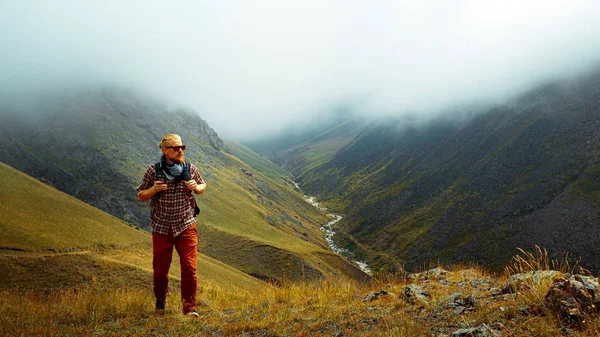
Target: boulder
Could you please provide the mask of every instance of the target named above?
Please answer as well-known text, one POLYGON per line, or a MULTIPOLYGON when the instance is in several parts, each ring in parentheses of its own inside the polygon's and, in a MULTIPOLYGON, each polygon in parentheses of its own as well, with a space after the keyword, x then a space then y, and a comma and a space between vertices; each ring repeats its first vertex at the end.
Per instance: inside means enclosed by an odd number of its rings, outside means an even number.
POLYGON ((402 290, 402 295, 405 300, 411 303, 427 303, 432 296, 421 287, 415 284, 409 284, 402 290))
POLYGON ((443 268, 438 267, 421 273, 417 273, 409 274, 408 277, 409 280, 417 281, 418 280, 444 280, 448 271, 443 269, 443 268))
POLYGON ((588 315, 597 313, 600 304, 598 280, 591 277, 579 275, 567 275, 562 277, 555 278, 549 290, 545 296, 545 302, 548 308, 559 317, 562 323, 569 327, 581 328, 585 322, 588 315))
POLYGON ((539 270, 535 271, 531 271, 526 273, 521 273, 512 275, 502 289, 502 293, 505 294, 517 292, 518 290, 529 289, 533 285, 540 285, 544 281, 550 281, 561 274, 560 272, 552 270, 539 270))
POLYGON ((467 308, 473 308, 476 304, 476 300, 474 296, 464 296, 461 292, 457 292, 450 295, 444 299, 443 303, 443 307, 448 308, 462 307, 467 308))
POLYGON ((384 290, 379 290, 381 291, 372 292, 365 296, 363 300, 365 302, 372 301, 377 299, 381 296, 384 295, 388 295, 388 292, 384 290))

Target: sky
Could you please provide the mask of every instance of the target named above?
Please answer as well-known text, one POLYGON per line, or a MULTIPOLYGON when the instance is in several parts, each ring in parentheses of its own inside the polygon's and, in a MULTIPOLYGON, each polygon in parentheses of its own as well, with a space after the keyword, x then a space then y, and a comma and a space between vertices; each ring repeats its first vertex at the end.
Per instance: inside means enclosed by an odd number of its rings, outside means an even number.
POLYGON ((291 125, 313 121, 340 105, 351 106, 355 112, 373 117, 411 113, 423 117, 433 116, 446 107, 471 101, 500 102, 547 80, 581 74, 600 64, 600 1, 594 0, 511 0, 499 1, 477 0, 432 1, 284 0, 155 1, 109 0, 2 0, 0 6, 0 96, 17 97, 42 88, 102 83, 123 85, 157 95, 198 112, 222 137, 244 140, 263 136, 291 125))

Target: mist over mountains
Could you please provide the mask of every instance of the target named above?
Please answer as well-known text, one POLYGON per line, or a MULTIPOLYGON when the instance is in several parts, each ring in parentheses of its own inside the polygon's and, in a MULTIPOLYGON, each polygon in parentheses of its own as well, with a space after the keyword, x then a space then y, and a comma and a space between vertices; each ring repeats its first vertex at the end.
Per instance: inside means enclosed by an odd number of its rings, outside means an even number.
POLYGON ((90 83, 116 83, 168 98, 198 112, 223 137, 250 140, 281 130, 289 123, 305 123, 336 105, 351 101, 368 118, 410 113, 427 116, 450 105, 473 101, 498 102, 547 80, 584 72, 600 60, 600 24, 597 19, 600 3, 594 0, 571 0, 483 1, 459 0, 451 2, 432 0, 406 2, 386 1, 367 2, 342 0, 290 2, 265 1, 251 2, 234 0, 217 3, 206 1, 147 2, 125 0, 115 4, 91 1, 64 0, 57 2, 37 1, 33 4, 16 1, 3 1, 0 5, 0 22, 4 23, 0 36, 3 52, 0 56, 1 85, 0 100, 24 96, 29 92, 90 83))
POLYGON ((349 121, 324 128, 318 137, 311 133, 294 144, 273 148, 274 144, 287 144, 277 138, 249 144, 292 172, 305 192, 316 195, 330 207, 345 215, 338 227, 338 241, 375 266, 395 269, 404 266, 409 269, 434 261, 445 263, 478 262, 492 269, 500 269, 519 248, 530 249, 537 245, 547 248, 555 259, 567 251, 573 259, 581 258, 584 266, 596 271, 600 266, 597 262, 600 194, 598 157, 600 153, 600 71, 591 71, 588 75, 563 81, 546 83, 507 102, 478 110, 464 111, 461 119, 443 117, 420 123, 405 119, 390 119, 351 129, 340 137, 339 128, 353 123, 349 121), (315 157, 314 148, 322 149, 320 158, 315 157))
POLYGON ((142 172, 149 160, 154 160, 158 154, 154 145, 169 129, 176 128, 184 135, 195 140, 204 146, 194 148, 191 152, 203 161, 223 160, 220 151, 224 146, 217 134, 196 114, 184 109, 170 109, 159 101, 124 88, 98 87, 99 88, 50 90, 42 94, 30 96, 28 100, 15 105, 7 104, 1 107, 2 126, 0 130, 3 140, 0 150, 2 161, 35 177, 43 179, 61 190, 131 223, 148 227, 147 209, 138 202, 135 194, 130 191, 131 186, 137 186, 135 178, 142 172))
MULTIPOLYGON (((378 270, 412 268, 433 261, 445 263, 476 262, 492 269, 502 268, 517 248, 530 249, 536 245, 547 248, 555 259, 566 251, 574 258, 581 257, 584 267, 597 270, 599 266, 592 257, 596 254, 599 197, 598 170, 600 111, 600 71, 590 71, 587 75, 561 81, 549 82, 504 103, 491 106, 464 106, 427 120, 409 117, 380 119, 374 122, 355 114, 347 119, 350 106, 304 127, 295 125, 284 133, 246 144, 291 172, 306 194, 318 196, 327 206, 345 217, 337 226, 337 241, 378 270)), ((256 160, 250 152, 244 155, 246 162, 232 156, 218 134, 193 111, 168 105, 154 98, 123 88, 105 87, 50 92, 30 100, 24 105, 3 105, 0 153, 2 161, 130 223, 147 228, 147 205, 137 202, 133 189, 147 166, 155 161, 158 152, 154 144, 166 133, 176 129, 190 145, 186 155, 201 166, 205 178, 222 182, 225 193, 209 201, 207 212, 217 217, 215 223, 206 227, 207 240, 202 248, 216 258, 225 256, 236 261, 225 261, 243 269, 244 262, 231 256, 210 241, 234 243, 242 252, 262 246, 231 231, 243 231, 244 214, 253 214, 251 221, 262 226, 274 226, 298 239, 326 247, 320 233, 303 227, 308 222, 315 230, 322 219, 317 215, 308 215, 306 205, 285 196, 266 180, 245 174, 256 160), (240 213, 238 201, 241 194, 261 209, 259 220, 249 207, 240 213), (228 229, 217 228, 219 222, 232 220, 228 229), (221 215, 222 202, 228 211, 221 215)), ((274 169, 269 175, 278 184, 293 188, 291 177, 274 169)), ((275 270, 259 277, 280 277, 275 270)), ((264 260, 256 265, 274 264, 264 260)), ((273 255, 270 247, 263 253, 273 255)))
MULTIPOLYGON (((159 161, 161 152, 157 145, 166 133, 179 133, 186 144, 186 160, 196 164, 208 185, 207 192, 196 198, 201 210, 197 228, 199 233, 199 251, 259 279, 273 282, 298 279, 317 279, 339 275, 362 279, 368 276, 329 250, 319 226, 330 220, 324 214, 303 200, 301 195, 295 191, 288 173, 280 170, 267 177, 231 154, 222 139, 196 112, 183 108, 174 108, 160 100, 136 90, 110 86, 80 88, 76 90, 51 90, 40 96, 32 96, 26 104, 0 106, 0 161, 17 169, 141 229, 149 230, 149 203, 139 203, 136 190, 147 167, 159 161)), ((38 204, 35 199, 22 210, 23 214, 38 204)), ((4 191, 3 198, 10 198, 10 191, 4 191)))

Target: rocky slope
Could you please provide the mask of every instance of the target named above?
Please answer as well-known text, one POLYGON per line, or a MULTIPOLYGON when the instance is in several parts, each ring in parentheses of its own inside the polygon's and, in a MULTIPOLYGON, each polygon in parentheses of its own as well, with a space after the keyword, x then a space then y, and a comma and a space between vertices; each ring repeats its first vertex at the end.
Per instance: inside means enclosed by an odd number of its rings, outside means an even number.
POLYGON ((0 160, 28 174, 43 180, 61 190, 131 223, 145 227, 149 225, 146 208, 137 201, 136 195, 131 189, 139 184, 139 177, 151 159, 157 157, 156 144, 169 129, 181 130, 182 136, 199 145, 191 149, 192 154, 208 161, 220 160, 222 156, 223 143, 215 132, 199 117, 186 110, 169 110, 163 105, 151 99, 123 89, 91 89, 69 94, 50 94, 43 97, 32 98, 33 102, 25 109, 17 109, 9 106, 1 107, 2 126, 0 132, 3 141, 0 145, 0 160))
POLYGON ((556 258, 566 251, 574 258, 582 257, 587 267, 597 271, 600 266, 595 258, 600 252, 597 242, 597 231, 599 223, 600 182, 600 73, 596 72, 583 78, 547 84, 529 92, 512 101, 483 110, 468 111, 474 117, 467 119, 440 118, 419 126, 403 119, 370 124, 350 143, 338 151, 331 160, 304 173, 300 180, 302 188, 346 215, 337 230, 346 234, 341 242, 370 257, 372 266, 386 267, 398 263, 410 268, 430 261, 457 262, 475 261, 496 270, 504 265, 517 248, 531 249, 535 245, 546 246, 556 258))

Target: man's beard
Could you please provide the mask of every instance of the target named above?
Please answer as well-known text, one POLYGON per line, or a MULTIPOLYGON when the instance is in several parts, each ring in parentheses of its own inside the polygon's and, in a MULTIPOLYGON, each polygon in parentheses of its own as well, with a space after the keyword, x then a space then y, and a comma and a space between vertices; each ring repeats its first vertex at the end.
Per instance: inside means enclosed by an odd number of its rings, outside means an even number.
POLYGON ((184 155, 180 156, 182 157, 178 157, 174 158, 174 162, 177 163, 184 163, 185 159, 184 155))
POLYGON ((171 157, 167 157, 168 161, 175 163, 184 163, 185 159, 185 157, 183 154, 181 157, 175 156, 171 157))

